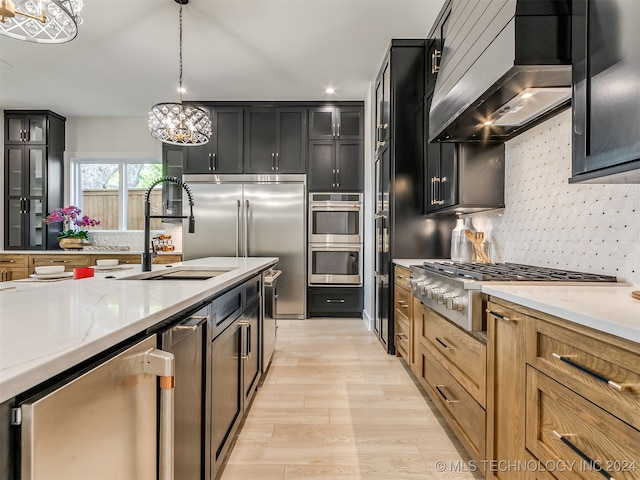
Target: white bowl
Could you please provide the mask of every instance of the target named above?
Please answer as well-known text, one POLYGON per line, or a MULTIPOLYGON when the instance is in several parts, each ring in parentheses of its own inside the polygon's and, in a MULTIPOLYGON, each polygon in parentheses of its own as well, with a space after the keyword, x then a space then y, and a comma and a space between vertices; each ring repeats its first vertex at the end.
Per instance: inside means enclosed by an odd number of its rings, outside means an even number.
POLYGON ((99 266, 117 266, 118 264, 118 259, 99 259, 97 260, 96 261, 96 265, 99 266))
POLYGON ((61 273, 65 271, 65 267, 63 266, 38 266, 36 267, 35 268, 35 273, 38 274, 52 274, 61 273))

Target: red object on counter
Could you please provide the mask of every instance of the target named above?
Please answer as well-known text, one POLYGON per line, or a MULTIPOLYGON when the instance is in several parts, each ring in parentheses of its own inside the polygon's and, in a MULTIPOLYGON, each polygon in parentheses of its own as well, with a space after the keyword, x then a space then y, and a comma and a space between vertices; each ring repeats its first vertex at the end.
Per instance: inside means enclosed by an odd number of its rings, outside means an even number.
POLYGON ((94 275, 94 269, 89 267, 79 267, 73 269, 73 276, 74 280, 91 277, 95 276, 94 275))

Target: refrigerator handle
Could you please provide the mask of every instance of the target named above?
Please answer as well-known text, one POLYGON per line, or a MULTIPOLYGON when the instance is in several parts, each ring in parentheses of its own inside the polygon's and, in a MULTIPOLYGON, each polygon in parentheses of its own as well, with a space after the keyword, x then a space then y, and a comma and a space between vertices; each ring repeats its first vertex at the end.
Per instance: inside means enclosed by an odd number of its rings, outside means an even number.
POLYGON ((235 243, 236 249, 236 258, 238 258, 240 251, 239 253, 240 247, 239 248, 240 236, 240 223, 241 207, 241 203, 239 199, 237 199, 237 205, 236 226, 236 239, 235 243))
POLYGON ((249 200, 245 198, 244 226, 244 248, 243 255, 247 258, 249 255, 249 225, 248 227, 249 219, 249 200))

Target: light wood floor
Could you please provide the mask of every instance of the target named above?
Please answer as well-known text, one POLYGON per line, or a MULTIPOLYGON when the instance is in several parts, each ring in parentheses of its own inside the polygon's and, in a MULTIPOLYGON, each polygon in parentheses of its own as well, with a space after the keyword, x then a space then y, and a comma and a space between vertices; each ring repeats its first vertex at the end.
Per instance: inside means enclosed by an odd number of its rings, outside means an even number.
POLYGON ((450 463, 468 459, 463 449, 441 419, 431 401, 423 394, 399 359, 384 352, 381 345, 360 319, 279 320, 278 340, 272 363, 262 386, 258 391, 221 478, 225 480, 292 480, 296 479, 333 480, 478 479, 482 476, 450 471, 450 463), (446 461, 447 470, 441 473, 436 471, 437 460, 446 461))

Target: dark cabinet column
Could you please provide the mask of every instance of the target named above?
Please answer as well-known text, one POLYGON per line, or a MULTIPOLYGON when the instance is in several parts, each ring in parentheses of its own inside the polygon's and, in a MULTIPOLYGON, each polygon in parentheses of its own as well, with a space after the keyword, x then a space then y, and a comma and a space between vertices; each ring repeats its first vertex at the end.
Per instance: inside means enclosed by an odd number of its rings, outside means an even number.
POLYGON ((277 129, 276 148, 276 173, 305 173, 306 161, 306 152, 307 148, 306 135, 307 126, 306 121, 306 109, 302 108, 280 108, 276 110, 277 129))
POLYGON ((362 141, 356 140, 352 141, 338 141, 335 148, 336 154, 336 183, 335 188, 344 191, 360 191, 364 189, 363 172, 363 161, 362 163, 363 154, 362 141))
POLYGON ((309 181, 309 190, 325 190, 329 191, 335 188, 336 179, 335 178, 335 142, 332 140, 311 140, 309 143, 309 163, 308 167, 309 181))
POLYGON ((245 143, 245 148, 244 171, 248 173, 274 173, 276 163, 275 159, 276 149, 275 133, 276 129, 276 120, 275 110, 268 108, 251 108, 246 110, 245 129, 246 134, 245 143))

